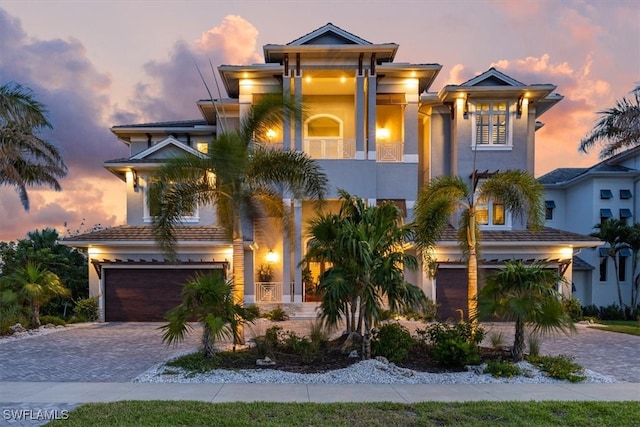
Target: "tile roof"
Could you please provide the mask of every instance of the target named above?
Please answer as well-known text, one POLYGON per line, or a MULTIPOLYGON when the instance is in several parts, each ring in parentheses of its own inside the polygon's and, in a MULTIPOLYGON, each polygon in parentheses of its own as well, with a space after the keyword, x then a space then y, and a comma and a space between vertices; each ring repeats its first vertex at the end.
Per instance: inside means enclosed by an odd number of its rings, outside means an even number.
MULTIPOLYGON (((512 241, 531 242, 592 242, 596 244, 601 241, 599 239, 591 236, 579 234, 561 230, 546 227, 536 233, 530 230, 486 230, 482 231, 482 242, 508 242, 512 241)), ((453 226, 448 226, 442 233, 440 241, 457 241, 457 231, 453 226)))
MULTIPOLYGON (((154 241, 152 226, 136 226, 124 225, 87 233, 71 237, 64 238, 62 242, 81 242, 98 241, 102 242, 125 241, 154 241)), ((178 226, 175 230, 175 235, 178 241, 225 241, 232 243, 227 233, 223 228, 214 226, 178 226)))

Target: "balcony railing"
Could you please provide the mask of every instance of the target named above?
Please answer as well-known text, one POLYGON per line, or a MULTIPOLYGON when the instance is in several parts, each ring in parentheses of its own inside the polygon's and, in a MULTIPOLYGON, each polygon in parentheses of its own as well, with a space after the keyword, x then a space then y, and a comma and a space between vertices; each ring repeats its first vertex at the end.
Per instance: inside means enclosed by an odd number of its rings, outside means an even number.
POLYGON ((355 158, 355 139, 333 138, 315 138, 311 139, 304 139, 304 150, 312 159, 351 159, 355 158))
POLYGON ((377 162, 402 162, 404 154, 404 142, 376 142, 376 158, 377 162))
POLYGON ((255 282, 256 290, 256 302, 282 302, 283 292, 283 282, 255 282))

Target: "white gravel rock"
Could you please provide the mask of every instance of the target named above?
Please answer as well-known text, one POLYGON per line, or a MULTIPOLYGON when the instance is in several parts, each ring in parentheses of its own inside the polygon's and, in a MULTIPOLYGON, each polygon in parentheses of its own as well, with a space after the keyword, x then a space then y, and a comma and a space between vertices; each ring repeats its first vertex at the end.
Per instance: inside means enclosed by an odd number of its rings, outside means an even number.
MULTIPOLYGON (((513 378, 495 378, 488 374, 477 374, 470 372, 440 373, 429 373, 414 371, 376 360, 368 360, 355 363, 349 367, 324 373, 308 374, 293 373, 279 370, 267 369, 228 370, 220 369, 198 374, 188 373, 180 368, 168 367, 164 364, 157 365, 135 378, 133 382, 164 383, 256 383, 279 384, 433 384, 471 384, 494 383, 565 383, 565 381, 553 379, 546 376, 530 364, 522 367, 529 371, 530 376, 520 376, 513 378)), ((601 375, 585 369, 586 383, 613 383, 618 382, 615 378, 601 375)))

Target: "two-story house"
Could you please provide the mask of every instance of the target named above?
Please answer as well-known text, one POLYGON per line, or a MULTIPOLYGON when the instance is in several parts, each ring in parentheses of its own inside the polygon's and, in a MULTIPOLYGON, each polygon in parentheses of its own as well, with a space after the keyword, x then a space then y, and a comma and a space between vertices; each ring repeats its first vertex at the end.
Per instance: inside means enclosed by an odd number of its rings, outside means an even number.
MULTIPOLYGON (((612 218, 622 220, 630 225, 638 221, 637 214, 640 204, 638 189, 640 178, 640 148, 632 148, 588 168, 557 168, 538 179, 545 186, 546 226, 578 233, 587 234, 598 231, 595 227, 604 220, 612 218)), ((624 304, 628 305, 631 301, 631 293, 633 264, 632 251, 627 248, 620 250, 617 255, 618 272, 617 279, 613 260, 608 254, 607 245, 594 248, 585 248, 578 254, 573 266, 573 295, 585 306, 593 304, 597 306, 619 305, 617 287, 619 282, 624 304)))
MULTIPOLYGON (((365 199, 370 206, 389 199, 401 208, 409 222, 419 190, 430 178, 445 174, 469 177, 475 169, 484 177, 497 170, 517 168, 534 172, 535 131, 542 125, 537 119, 562 99, 551 84, 523 84, 493 68, 460 85, 449 85, 435 92, 430 89, 442 65, 398 63, 394 61, 399 45, 392 43, 371 43, 330 23, 286 44, 264 45, 264 64, 224 65, 217 68, 228 98, 198 101, 202 120, 114 126, 111 131, 132 150, 129 158, 106 161, 105 167, 126 183, 127 225, 66 239, 66 244, 88 248, 91 268, 91 293, 99 296, 104 320, 161 320, 166 310, 177 303, 180 283, 195 272, 214 269, 226 275, 232 262, 231 242, 217 226, 213 207, 201 206, 186 215, 183 226, 177 230, 179 263, 167 263, 154 242, 151 227, 154 206, 147 204, 147 195, 154 189, 148 174, 168 157, 180 153, 206 155, 206 142, 223 130, 221 125, 235 126, 251 104, 266 93, 284 93, 303 105, 308 112, 303 119, 287 119, 255 139, 282 149, 303 151, 318 162, 330 179, 327 209, 338 209, 338 188, 365 199)), ((315 205, 305 200, 294 200, 284 193, 283 202, 293 218, 291 230, 283 230, 266 220, 255 224, 255 235, 245 243, 245 303, 303 303, 306 299, 301 262, 306 249, 305 223, 315 216, 315 205), (267 282, 257 273, 266 264, 274 274, 267 282)), ((482 269, 498 268, 506 259, 547 259, 566 276, 571 274, 570 264, 576 249, 592 246, 597 239, 551 229, 535 234, 526 229, 526 224, 514 221, 497 200, 486 202, 482 209, 482 269)), ((436 249, 437 265, 415 272, 407 271, 407 280, 423 288, 426 294, 440 304, 441 318, 458 317, 456 310, 466 310, 466 267, 452 226, 436 249)), ((310 266, 311 275, 317 275, 318 266, 310 266)))

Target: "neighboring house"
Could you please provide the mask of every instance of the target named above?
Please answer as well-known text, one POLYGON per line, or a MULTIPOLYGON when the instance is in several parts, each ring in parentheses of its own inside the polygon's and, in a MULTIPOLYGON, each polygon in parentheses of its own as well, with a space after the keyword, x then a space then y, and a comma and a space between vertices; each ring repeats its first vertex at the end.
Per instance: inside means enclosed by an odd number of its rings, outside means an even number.
MULTIPOLYGON (((100 296, 103 320, 161 320, 166 309, 178 299, 179 283, 197 271, 215 269, 225 274, 231 271, 231 240, 216 224, 213 206, 202 206, 187 215, 178 231, 177 264, 166 262, 153 240, 150 226, 154 208, 145 201, 153 186, 147 175, 165 159, 178 153, 203 154, 207 143, 224 125, 235 126, 254 100, 265 93, 281 92, 302 103, 308 111, 305 118, 287 120, 255 139, 279 148, 303 151, 318 161, 330 180, 327 209, 338 209, 338 188, 365 199, 370 206, 392 200, 410 221, 419 188, 432 177, 447 174, 469 177, 475 167, 481 179, 498 169, 517 168, 534 171, 535 131, 543 125, 536 119, 562 99, 549 84, 525 85, 493 68, 462 84, 446 86, 437 92, 429 91, 442 66, 435 64, 394 63, 397 43, 373 44, 329 23, 285 45, 264 45, 265 64, 218 66, 228 99, 198 101, 203 120, 115 126, 111 130, 132 150, 129 158, 107 161, 105 167, 126 183, 127 225, 65 239, 65 244, 88 248, 91 267, 91 294, 100 296)), ((300 303, 306 300, 301 263, 308 239, 304 225, 315 216, 315 204, 305 200, 293 200, 286 193, 283 200, 293 219, 293 230, 285 231, 267 220, 255 223, 255 234, 245 245, 245 303, 300 303), (273 275, 258 275, 269 269, 273 275)), ((575 251, 598 243, 597 239, 569 232, 547 229, 536 235, 527 230, 524 223, 514 221, 498 201, 488 201, 477 215, 484 220, 480 268, 497 268, 507 259, 545 259, 571 280, 570 264, 575 251)), ((466 310, 466 267, 452 228, 446 232, 435 253, 438 262, 429 269, 407 273, 407 280, 423 288, 426 294, 440 304, 441 318, 457 317, 457 309, 466 310)), ((316 280, 321 267, 310 265, 311 276, 316 280)))
MULTIPOLYGON (((596 231, 595 226, 605 219, 616 218, 632 224, 638 221, 637 214, 640 204, 639 183, 640 177, 640 147, 628 150, 588 168, 562 168, 553 170, 538 179, 545 187, 545 202, 547 210, 546 226, 583 234, 588 234, 596 231)), ((597 306, 619 305, 613 259, 606 254, 606 245, 595 248, 586 248, 576 255, 580 258, 574 264, 573 283, 574 289, 573 294, 584 306, 593 304, 597 306)), ((619 271, 618 276, 621 286, 624 304, 629 304, 631 300, 632 268, 633 260, 631 250, 623 249, 618 254, 619 271)))

